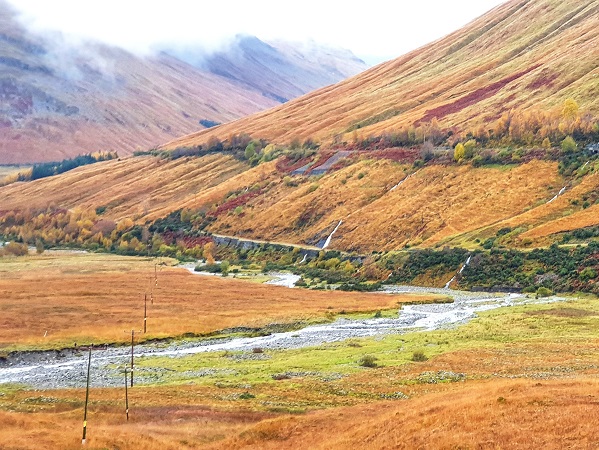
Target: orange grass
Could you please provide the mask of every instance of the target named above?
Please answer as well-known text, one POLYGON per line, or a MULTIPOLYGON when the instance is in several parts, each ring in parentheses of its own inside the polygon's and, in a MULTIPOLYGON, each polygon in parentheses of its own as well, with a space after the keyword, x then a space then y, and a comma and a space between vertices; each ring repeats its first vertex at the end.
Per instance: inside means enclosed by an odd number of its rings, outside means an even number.
MULTIPOLYGON (((382 401, 363 401, 355 405, 315 411, 300 415, 251 410, 251 405, 238 400, 227 405, 212 405, 216 389, 209 391, 195 387, 180 386, 176 388, 135 388, 130 390, 130 422, 125 421, 123 391, 115 389, 93 389, 88 416, 88 448, 155 449, 199 448, 226 449, 248 448, 281 449, 313 448, 318 449, 377 448, 479 448, 486 449, 511 448, 586 449, 599 439, 599 431, 595 425, 599 415, 598 380, 594 378, 578 378, 574 380, 511 380, 497 379, 438 385, 418 385, 404 389, 413 398, 406 400, 382 401)), ((4 396, 0 413, 0 449, 52 448, 80 448, 84 390, 64 391, 22 391, 4 396)), ((301 396, 301 389, 293 392, 301 396)))
POLYGON ((268 110, 207 130, 200 131, 169 142, 164 148, 205 144, 212 135, 224 139, 233 133, 246 132, 257 138, 266 138, 272 142, 282 143, 309 137, 327 143, 332 141, 336 134, 348 141, 352 139, 352 126, 359 124, 359 137, 393 131, 434 115, 443 126, 485 126, 511 109, 552 108, 570 97, 577 98, 583 107, 595 112, 599 110, 599 104, 596 89, 597 61, 599 57, 599 34, 597 30, 597 0, 570 1, 539 0, 532 2, 513 0, 501 5, 456 32, 398 58, 374 67, 358 75, 268 110), (549 77, 555 81, 539 85, 539 81, 549 77), (494 86, 504 86, 481 95, 494 86))
POLYGON ((323 319, 329 314, 344 311, 370 311, 396 307, 401 302, 432 299, 436 296, 407 296, 311 291, 258 284, 244 281, 191 274, 185 269, 165 266, 158 274, 158 285, 154 286, 154 260, 122 257, 103 254, 54 254, 0 259, 0 309, 0 349, 21 346, 38 348, 94 342, 126 342, 129 337, 122 331, 143 328, 144 292, 148 299, 148 332, 143 338, 157 338, 181 335, 185 333, 208 333, 236 326, 260 327, 275 322, 285 322, 316 318, 323 319), (154 298, 154 305, 150 301, 150 291, 154 298))
POLYGON ((362 252, 401 249, 406 243, 431 247, 449 237, 478 229, 521 214, 539 202, 544 202, 554 196, 549 187, 564 184, 554 162, 536 161, 504 169, 492 168, 473 169, 469 166, 445 166, 435 165, 422 169, 394 191, 389 190, 414 169, 404 172, 403 166, 387 161, 361 161, 331 174, 324 175, 316 183, 317 189, 310 192, 311 181, 293 188, 280 181, 263 194, 251 200, 246 207, 248 213, 242 217, 230 215, 220 217, 210 228, 216 233, 240 235, 244 234, 269 240, 291 240, 298 243, 307 241, 319 235, 324 239, 339 221, 343 220, 331 243, 331 247, 362 252), (296 225, 308 213, 317 218, 300 227, 296 225))
POLYGON ((223 194, 219 191, 216 198, 211 197, 212 188, 225 184, 227 180, 245 171, 248 167, 229 156, 212 155, 200 158, 165 161, 156 157, 139 157, 108 161, 81 167, 57 176, 41 179, 31 182, 14 184, 2 187, 2 209, 45 209, 51 206, 68 209, 79 208, 92 211, 101 206, 106 209, 104 216, 112 219, 133 218, 154 219, 165 216, 172 211, 187 206, 188 202, 198 202, 208 195, 207 203, 221 200, 223 194))
POLYGON ((250 169, 229 157, 213 155, 199 159, 164 161, 150 157, 108 162, 80 168, 58 176, 0 188, 4 208, 22 210, 30 208, 80 208, 91 212, 100 206, 107 207, 101 218, 121 219, 128 217, 144 224, 182 208, 209 210, 224 199, 227 193, 256 185, 265 186, 260 194, 243 205, 243 215, 222 213, 208 229, 218 234, 305 245, 325 238, 339 221, 344 220, 331 242, 331 248, 364 252, 401 249, 406 244, 430 247, 442 243, 463 244, 464 236, 483 237, 502 227, 521 227, 532 235, 536 228, 543 228, 543 235, 552 230, 597 224, 594 206, 585 210, 571 205, 570 200, 579 199, 597 188, 597 174, 588 175, 554 202, 544 205, 566 182, 557 172, 556 162, 537 161, 503 168, 472 168, 468 166, 432 166, 423 168, 394 191, 389 190, 414 169, 388 161, 363 160, 315 180, 304 177, 293 177, 298 186, 285 182, 284 174, 276 172, 274 161, 250 169))
POLYGON ((379 403, 317 412, 303 417, 289 416, 259 423, 237 437, 210 447, 222 449, 252 448, 271 449, 294 449, 298 448, 327 449, 361 448, 440 449, 535 449, 592 448, 599 439, 599 429, 595 426, 599 417, 598 381, 594 378, 574 381, 526 381, 500 380, 454 385, 439 392, 408 401, 379 403))
MULTIPOLYGON (((489 348, 464 350, 443 354, 424 362, 364 370, 330 382, 308 376, 247 386, 236 384, 233 378, 225 387, 210 383, 151 387, 137 386, 130 390, 131 421, 125 423, 123 389, 91 389, 87 448, 154 449, 189 449, 200 448, 223 449, 249 448, 272 449, 418 448, 527 449, 591 448, 599 438, 599 431, 595 425, 599 414, 599 385, 596 362, 598 355, 597 339, 574 339, 567 333, 558 340, 541 339, 533 335, 522 341, 489 348), (465 372, 467 381, 447 384, 422 384, 415 381, 421 373, 440 371, 465 372), (304 414, 295 416, 268 408, 278 404, 309 410, 304 414), (377 401, 381 393, 392 393, 399 391, 411 397, 406 400, 377 401), (240 400, 238 395, 249 389, 256 397, 250 400, 240 400), (317 411, 326 405, 336 407, 317 411)), ((80 448, 84 391, 80 389, 40 391, 0 389, 0 449, 55 448, 80 448)), ((577 309, 555 307, 532 315, 555 315, 569 320, 589 314, 577 309)))

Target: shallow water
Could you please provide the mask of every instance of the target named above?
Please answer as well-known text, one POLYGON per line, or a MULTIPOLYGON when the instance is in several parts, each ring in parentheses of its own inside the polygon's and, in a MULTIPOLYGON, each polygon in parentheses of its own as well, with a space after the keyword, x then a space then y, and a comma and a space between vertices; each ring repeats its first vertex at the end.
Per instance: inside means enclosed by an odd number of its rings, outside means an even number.
MULTIPOLYGON (((421 288, 406 286, 388 286, 384 292, 391 293, 439 293, 453 297, 454 303, 415 305, 405 305, 398 313, 396 318, 376 318, 356 320, 340 318, 331 323, 309 326, 299 330, 256 337, 220 339, 196 342, 180 342, 168 345, 148 344, 134 346, 135 358, 178 357, 207 352, 222 351, 251 351, 256 348, 267 350, 308 347, 355 338, 402 333, 413 331, 431 331, 454 326, 472 319, 479 312, 501 307, 561 300, 557 297, 537 300, 516 294, 473 293, 431 288, 421 288)), ((85 370, 87 366, 87 351, 80 354, 59 357, 54 353, 40 353, 37 359, 29 355, 21 361, 17 358, 11 361, 12 365, 0 369, 0 383, 16 382, 40 388, 80 387, 85 384, 85 370)), ((94 350, 92 360, 92 386, 119 386, 123 381, 122 368, 130 364, 130 347, 94 350)), ((271 284, 292 285, 293 275, 281 274, 271 284)))

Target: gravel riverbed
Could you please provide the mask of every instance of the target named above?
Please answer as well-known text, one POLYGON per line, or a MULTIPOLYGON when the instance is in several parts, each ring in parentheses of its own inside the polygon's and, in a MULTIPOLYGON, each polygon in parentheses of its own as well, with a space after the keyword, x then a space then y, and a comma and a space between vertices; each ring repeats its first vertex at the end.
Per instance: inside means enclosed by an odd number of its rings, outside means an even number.
MULTIPOLYGON (((357 320, 340 318, 331 323, 309 326, 296 331, 276 333, 267 336, 187 341, 178 341, 174 343, 152 343, 136 345, 134 349, 135 358, 144 358, 144 367, 135 369, 135 378, 139 384, 155 383, 167 370, 147 363, 153 357, 179 357, 206 352, 223 351, 241 351, 253 356, 253 349, 278 350, 308 347, 355 338, 402 333, 413 331, 427 331, 456 326, 475 317, 477 312, 520 304, 559 301, 559 296, 539 300, 516 294, 473 293, 443 289, 406 286, 386 286, 383 293, 434 293, 452 297, 454 302, 422 305, 404 305, 395 318, 376 318, 357 320)), ((67 388, 84 386, 88 359, 88 349, 68 349, 61 351, 39 352, 27 352, 14 354, 0 362, 0 383, 19 383, 35 388, 67 388)), ((124 378, 123 368, 130 364, 131 347, 110 348, 92 349, 92 387, 122 386, 124 378)), ((291 287, 293 279, 285 274, 275 274, 275 283, 291 287)), ((206 369, 194 375, 199 376, 213 375, 219 373, 216 369, 206 369)))

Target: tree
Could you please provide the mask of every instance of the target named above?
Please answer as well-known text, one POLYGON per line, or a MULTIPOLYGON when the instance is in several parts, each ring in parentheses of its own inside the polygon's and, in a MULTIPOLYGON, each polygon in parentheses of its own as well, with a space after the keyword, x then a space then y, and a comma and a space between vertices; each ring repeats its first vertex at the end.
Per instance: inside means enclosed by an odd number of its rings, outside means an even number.
POLYGON ((469 159, 470 159, 474 156, 475 150, 477 144, 475 140, 471 139, 464 143, 464 158, 469 159))
POLYGON ((569 98, 564 101, 564 104, 562 110, 562 116, 564 119, 573 120, 577 117, 579 110, 579 106, 575 100, 571 98, 569 98))
POLYGON ((244 155, 246 160, 249 160, 253 158, 256 154, 255 150, 255 146, 253 142, 251 142, 246 146, 244 155))
POLYGON ((566 153, 572 153, 576 151, 578 149, 575 141, 571 136, 567 136, 561 143, 561 147, 563 152, 566 153))
POLYGON ((220 269, 221 267, 221 272, 223 276, 227 276, 229 271, 230 265, 230 264, 228 260, 224 260, 221 262, 220 269))
POLYGON ((464 158, 465 154, 465 148, 463 144, 462 143, 458 143, 455 148, 454 151, 454 160, 457 162, 464 158))
POLYGON ((542 143, 542 147, 545 149, 550 149, 552 145, 551 142, 548 137, 545 137, 542 143))
POLYGON ((203 252, 203 254, 207 264, 213 264, 216 262, 212 253, 215 247, 213 242, 209 242, 204 245, 203 252))

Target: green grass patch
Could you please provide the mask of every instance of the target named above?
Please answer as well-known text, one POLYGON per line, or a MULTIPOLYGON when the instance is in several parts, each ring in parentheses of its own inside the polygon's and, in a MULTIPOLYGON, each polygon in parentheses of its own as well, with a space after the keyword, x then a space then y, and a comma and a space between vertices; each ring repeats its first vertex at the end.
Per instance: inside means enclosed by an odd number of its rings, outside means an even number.
MULTIPOLYGON (((160 383, 183 383, 191 381, 198 384, 232 383, 248 385, 260 385, 266 383, 288 383, 292 385, 294 379, 306 377, 321 381, 340 376, 347 376, 367 369, 359 363, 367 354, 376 358, 376 366, 389 367, 417 364, 426 359, 413 357, 423 353, 429 361, 444 353, 465 350, 502 347, 509 343, 569 342, 586 341, 597 338, 596 331, 599 326, 599 301, 595 299, 579 299, 556 303, 501 308, 481 313, 477 318, 456 328, 429 332, 416 332, 372 338, 354 338, 346 341, 299 349, 281 350, 264 349, 258 353, 250 351, 229 351, 205 353, 179 358, 140 358, 137 363, 141 367, 159 367, 167 369, 160 383)), ((397 310, 381 311, 381 317, 397 317, 397 310)), ((373 318, 371 313, 351 315, 352 318, 373 318)))

